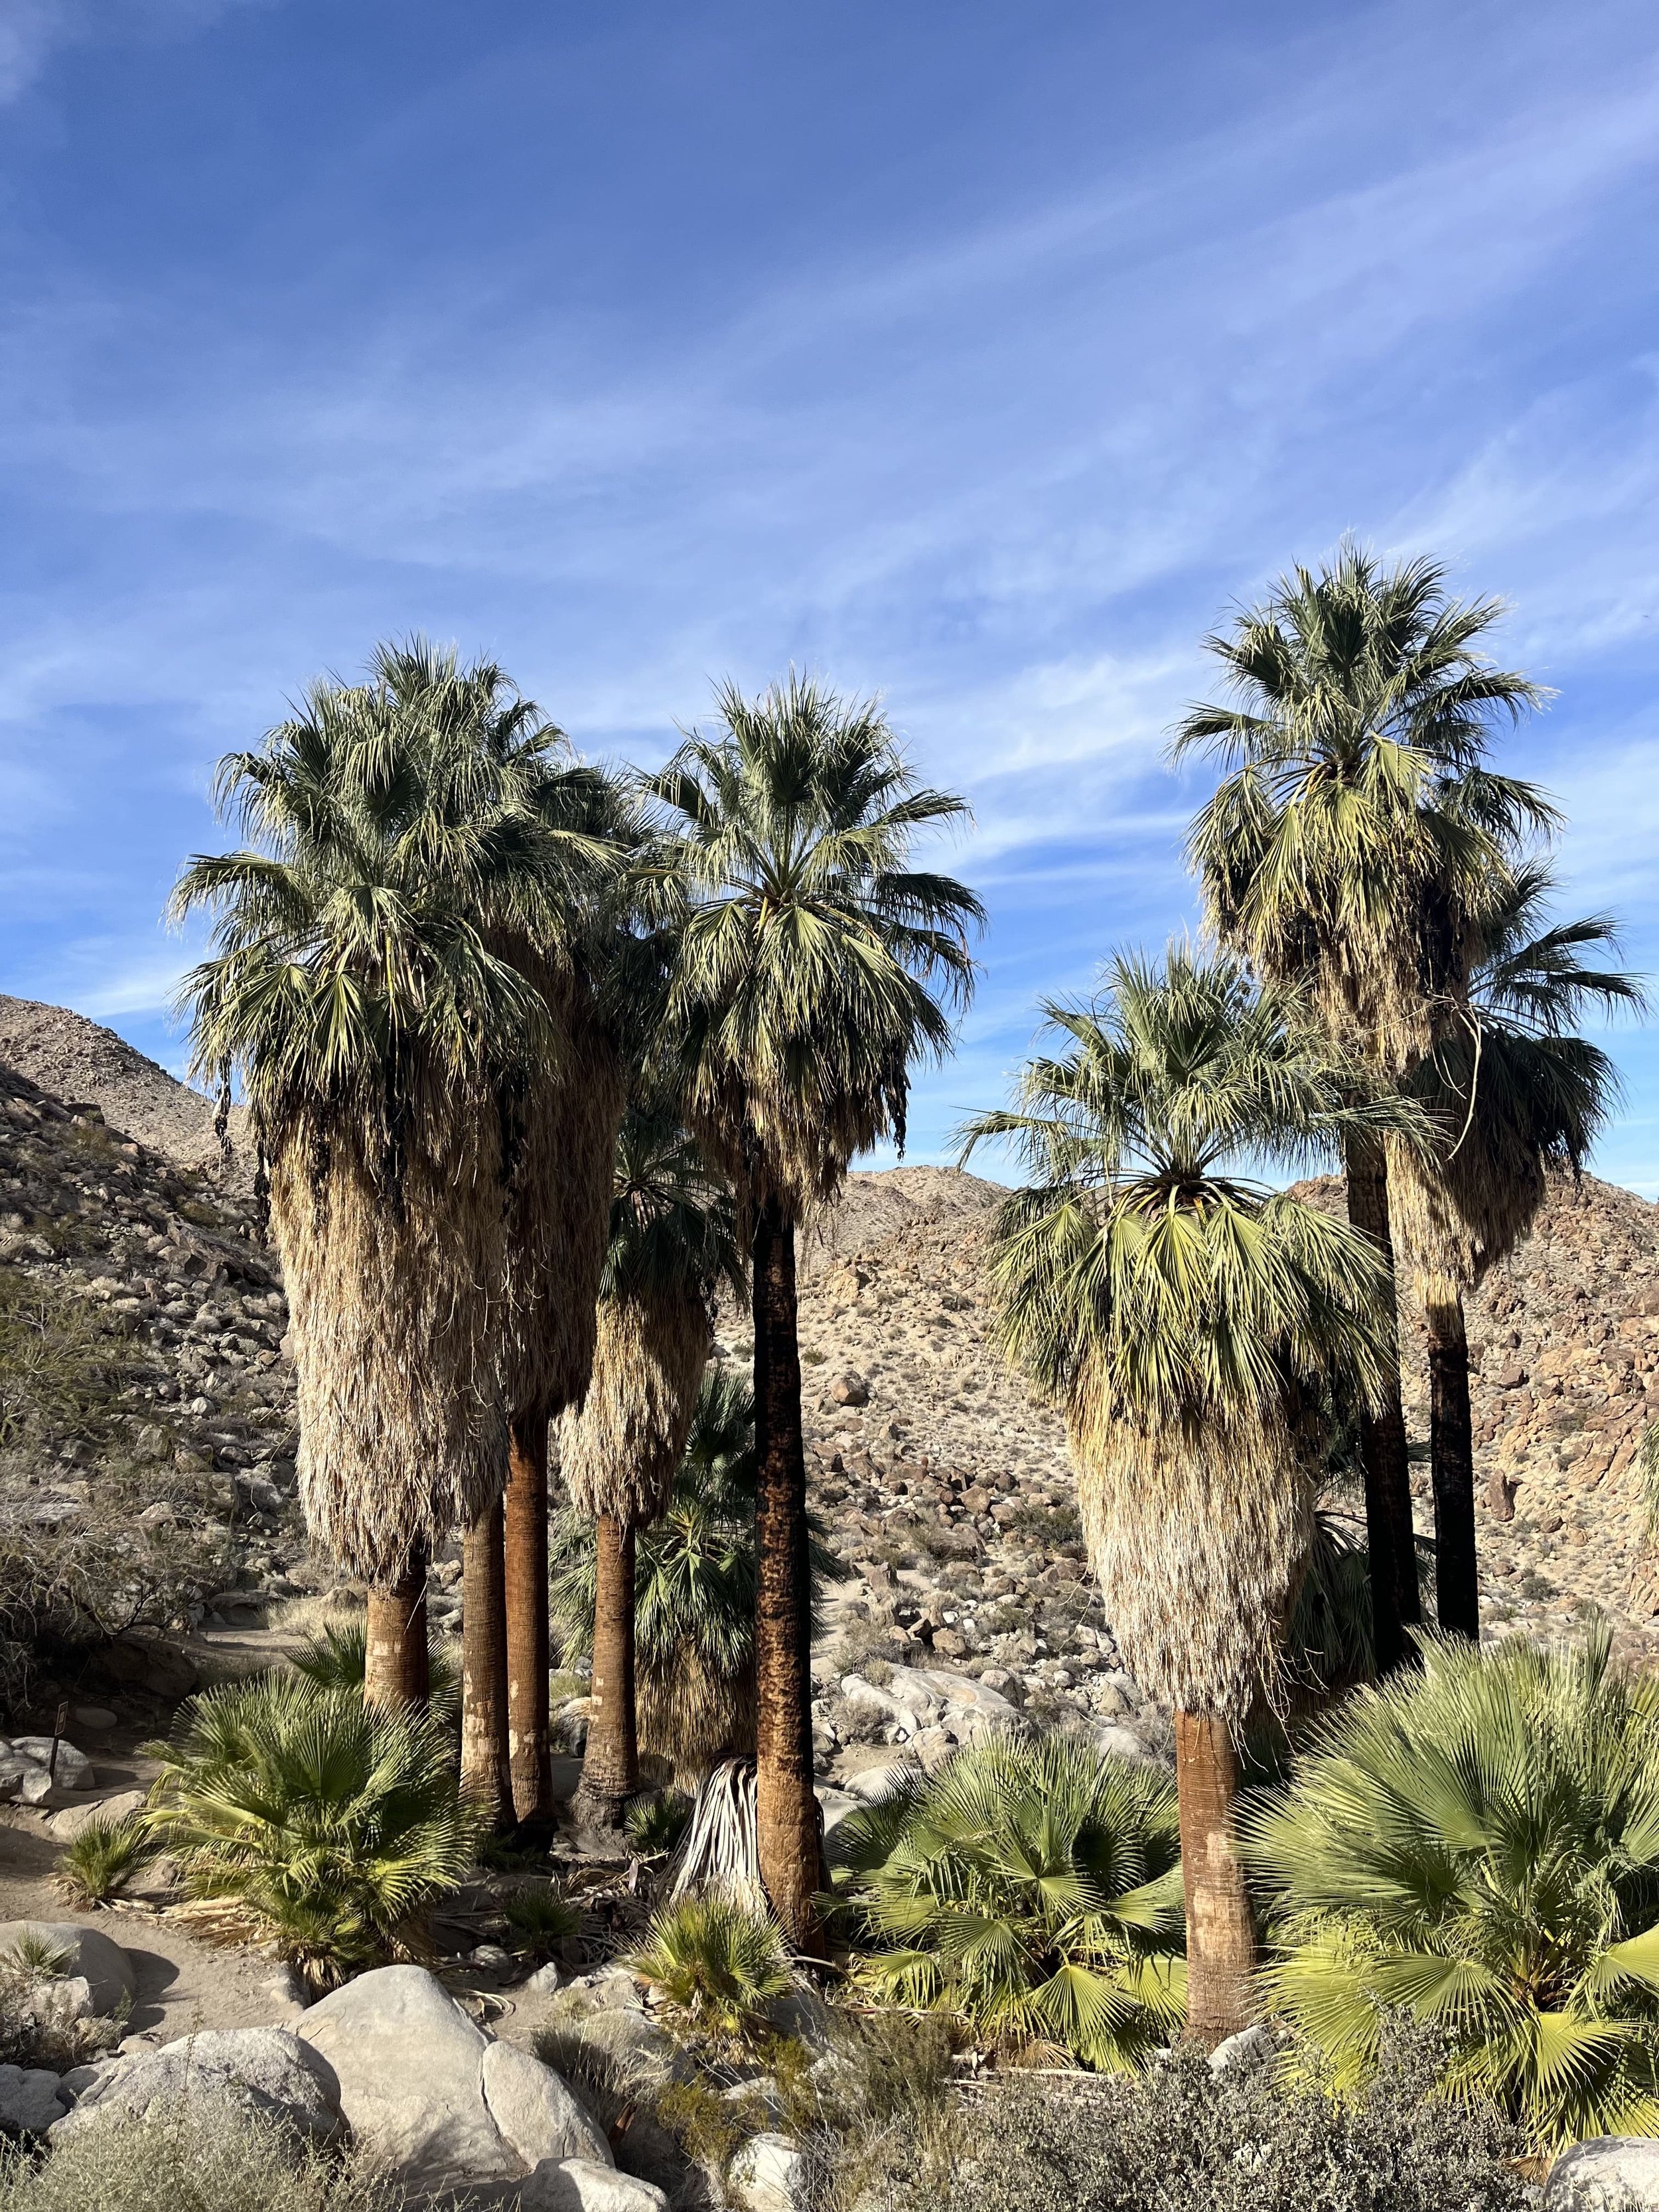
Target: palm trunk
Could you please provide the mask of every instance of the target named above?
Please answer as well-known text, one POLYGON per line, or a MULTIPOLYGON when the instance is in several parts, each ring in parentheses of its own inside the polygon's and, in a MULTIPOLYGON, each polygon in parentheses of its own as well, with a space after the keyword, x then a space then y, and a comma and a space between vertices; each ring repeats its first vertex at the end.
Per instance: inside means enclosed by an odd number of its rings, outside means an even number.
POLYGON ((596 1522, 597 1578, 591 1708, 582 1775, 574 1804, 579 1826, 613 1827, 619 1825, 624 1803, 638 1789, 637 1729, 635 1680, 635 1531, 613 1515, 604 1515, 596 1522))
POLYGON ((426 1703, 428 1692, 426 1585, 428 1554, 424 1543, 412 1547, 404 1576, 392 1584, 369 1589, 366 1636, 364 1693, 366 1703, 392 1708, 426 1703))
POLYGON ((793 1222, 775 1200, 761 1208, 752 1247, 757 1463, 756 1656, 758 1844, 763 1881, 785 1933, 796 1951, 815 1955, 821 1948, 816 1898, 823 1887, 820 1821, 814 1792, 811 1713, 811 1606, 793 1222))
POLYGON ((508 1753, 513 1809, 519 1824, 548 1827, 553 1820, 549 1699, 548 1474, 548 1419, 542 1414, 515 1419, 511 1430, 510 1474, 505 1508, 505 1561, 508 1753))
POLYGON ((1467 1336, 1462 1297, 1455 1285, 1448 1284, 1426 1307, 1431 1406, 1431 1452, 1437 1544, 1436 1569, 1437 1615, 1441 1630, 1479 1641, 1479 1603, 1472 1424, 1467 1336))
POLYGON ((507 1726, 507 1673, 503 1564, 503 1512, 499 1498, 466 1530, 464 1546, 464 1611, 461 1786, 464 1794, 498 1825, 510 1808, 507 1726))
POLYGON ((1175 1717, 1176 1772, 1187 1933, 1188 2009, 1187 2038, 1209 2049, 1247 2025, 1251 2018, 1251 1981, 1256 1962, 1254 1924, 1233 1824, 1233 1810, 1239 1784, 1238 1758, 1227 1723, 1217 1716, 1177 1711, 1175 1717))
POLYGON ((1362 1412, 1360 1431, 1376 1668, 1381 1677, 1398 1668, 1410 1655, 1406 1631, 1421 1620, 1406 1432, 1402 1409, 1393 1291, 1393 1252, 1389 1224, 1386 1161, 1381 1143, 1372 1137, 1350 1137, 1346 1147, 1347 1204, 1350 1224, 1374 1239, 1389 1264, 1389 1339, 1397 1346, 1384 1378, 1384 1401, 1378 1413, 1362 1412))

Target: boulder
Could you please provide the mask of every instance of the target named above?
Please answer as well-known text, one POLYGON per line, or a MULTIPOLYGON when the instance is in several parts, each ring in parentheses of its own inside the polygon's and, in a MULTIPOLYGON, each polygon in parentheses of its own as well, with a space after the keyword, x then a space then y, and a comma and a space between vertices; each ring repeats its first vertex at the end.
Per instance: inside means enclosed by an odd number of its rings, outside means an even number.
POLYGON ((70 2100, 63 2093, 59 2076, 50 2070, 0 2064, 0 2129, 10 2135, 41 2136, 63 2118, 70 2100))
POLYGON ((1613 2137, 1589 2139, 1567 2149, 1556 2160, 1549 2173, 1544 2194, 1544 2212, 1650 2212, 1659 2206, 1659 2140, 1613 2137))
POLYGON ((131 2000, 137 1987, 131 1964, 122 1948, 100 1932, 73 1923, 21 1920, 0 1923, 0 1952, 15 1951, 21 1942, 30 1936, 43 1941, 64 1956, 64 1973, 86 1978, 94 2008, 100 2015, 112 2013, 123 1999, 131 2000))
POLYGON ((48 1831, 55 1839, 67 1843, 75 1841, 86 1829, 100 1823, 118 1823, 142 1811, 149 1802, 145 1792, 137 1790, 119 1793, 92 1803, 68 1808, 52 1815, 47 1823, 48 1831))
MULTIPOLYGON (((57 1748, 57 1760, 53 1780, 56 1787, 70 1791, 82 1791, 94 1786, 95 1776, 92 1760, 67 1739, 59 1740, 57 1748)), ((29 1759, 42 1769, 49 1769, 52 1761, 52 1739, 49 1736, 17 1736, 11 1740, 12 1753, 29 1759)))
POLYGON ((583 2159, 571 2159, 561 2162, 544 2161, 535 2167, 517 2192, 515 2200, 520 2212, 668 2212, 669 2199, 663 2191, 649 2182, 603 2164, 583 2159))
POLYGON ((100 1679, 116 1688, 140 1690, 169 1702, 184 1698, 197 1688, 199 1681, 198 1669, 188 1655, 159 1638, 131 1631, 104 1646, 94 1663, 100 1679))
POLYGON ((1229 2072, 1250 2073, 1270 2063, 1275 2057, 1277 2046, 1271 2028, 1259 2021, 1221 2040, 1211 2051, 1208 2061, 1211 2074, 1218 2078, 1229 2072))
POLYGON ((208 2103, 234 2117, 280 2122, 307 2141, 321 2143, 335 2140, 345 2131, 337 2085, 333 2071, 317 2051, 284 2028, 269 2027, 200 2032, 144 2055, 128 2055, 82 2090, 72 2111, 54 2124, 54 2142, 102 2127, 143 2119, 154 2106, 167 2110, 187 2097, 195 2106, 208 2103))
POLYGON ((484 2100, 501 2134, 528 2167, 579 2158, 605 2166, 612 2163, 607 2139, 559 2076, 527 2051, 502 2042, 489 2042, 483 2052, 482 2081, 484 2100))
POLYGON ((734 2157, 729 2172, 729 2187, 744 2212, 800 2212, 808 2202, 808 2160, 799 2147, 786 2136, 768 2132, 754 2137, 734 2157))

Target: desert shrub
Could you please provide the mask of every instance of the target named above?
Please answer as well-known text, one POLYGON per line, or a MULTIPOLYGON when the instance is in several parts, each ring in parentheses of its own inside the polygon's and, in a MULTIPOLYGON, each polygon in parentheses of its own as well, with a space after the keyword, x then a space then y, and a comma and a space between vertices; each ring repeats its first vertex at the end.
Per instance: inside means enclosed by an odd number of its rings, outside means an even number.
POLYGON ((867 1701, 839 1695, 828 1702, 827 1717, 839 1742, 844 1746, 873 1746, 884 1741, 892 1717, 879 1706, 867 1701))
POLYGON ((625 1962, 631 1971, 652 1984, 691 2025, 726 2037, 740 2037, 756 2031, 762 2007, 793 1986, 780 1929, 769 1915, 712 1889, 676 1900, 653 1916, 646 1943, 625 1962))
POLYGON ((895 1623, 877 1620, 851 1619, 843 1625, 830 1651, 830 1662, 838 1674, 858 1673, 874 1681, 872 1668, 903 1661, 911 1652, 910 1642, 895 1623))
POLYGON ((1387 2009, 1399 2007, 1448 2035, 1444 2087, 1456 2097, 1488 2095, 1504 2104, 1540 2147, 1598 2134, 1659 2130, 1659 1681, 1615 1663, 1605 1631, 1576 1649, 1540 1651, 1513 1640, 1487 1652, 1463 1644, 1426 1643, 1424 1669, 1358 1694, 1317 1729, 1285 1800, 1261 1808, 1247 1824, 1247 1847, 1278 1908, 1279 1956, 1268 1978, 1269 1994, 1346 2084, 1363 2081, 1375 2068, 1387 2009))
POLYGON ((204 1931, 228 1940, 261 1942, 319 1986, 418 1950, 417 1923, 430 1905, 463 1881, 476 1858, 479 1817, 459 1796, 450 1737, 441 1721, 426 1713, 374 1710, 349 1691, 325 1688, 300 1674, 283 1674, 204 1692, 184 1709, 170 1743, 155 1747, 164 1761, 153 1821, 180 1863, 204 1931))
POLYGON ((1201 2053, 1183 2048, 1139 2079, 1073 2077, 1061 2082, 1007 2075, 928 2127, 891 2127, 851 2138, 818 2197, 823 2212, 1516 2212, 1532 2201, 1510 2162, 1519 2144, 1496 2108, 1480 2104, 1460 2110, 1431 2096, 1435 2063, 1407 2051, 1358 2098, 1278 2087, 1268 2068, 1234 2067, 1216 2078, 1201 2053))
POLYGON ((88 1820, 70 1844, 58 1871, 57 1884, 66 1903, 79 1909, 93 1909, 108 1903, 146 1857, 152 1846, 147 1826, 141 1818, 131 1816, 115 1821, 101 1818, 88 1820))
POLYGON ((1170 2038, 1184 2017, 1184 1964, 1176 1954, 1182 1917, 1178 1823, 1173 1784, 1157 1770, 1101 1753, 1084 1740, 1054 1736, 1036 1742, 1007 1737, 957 1753, 931 1776, 910 1772, 883 1802, 851 1814, 837 1828, 835 1848, 854 1925, 881 1948, 862 1966, 860 1980, 888 2002, 957 2012, 981 2032, 1009 2045, 1042 2045, 1094 2067, 1133 2065, 1170 2038))
POLYGON ((635 1800, 628 1808, 624 1822, 627 1836, 635 1850, 642 1857, 662 1857, 672 1853, 680 1842, 690 1820, 694 1800, 684 1792, 666 1789, 635 1800))
POLYGON ((587 1925, 587 1914, 553 1885, 518 1888, 509 1894, 503 1905, 504 1916, 519 1947, 540 1960, 568 1955, 580 1943, 587 1925))
MULTIPOLYGON (((343 1621, 326 1620, 290 1662, 295 1670, 325 1689, 349 1691, 361 1697, 366 1673, 367 1623, 362 1617, 343 1621)), ((461 1676, 450 1639, 432 1638, 428 1644, 428 1703, 431 1711, 451 1724, 459 1724, 461 1697, 461 1676)))
POLYGON ((376 2179, 366 2167, 300 2148, 289 2134, 252 2121, 232 2126, 181 2108, 163 2117, 88 2131, 74 2136, 39 2161, 19 2150, 0 2155, 0 2207, 6 2212, 400 2212, 404 2192, 376 2179))
POLYGON ((60 2073, 108 2054, 124 2034, 127 2008, 124 2002, 116 2017, 79 2016, 73 2005, 69 1982, 70 1955, 36 1934, 27 1931, 0 1954, 0 2063, 44 2068, 60 2073))

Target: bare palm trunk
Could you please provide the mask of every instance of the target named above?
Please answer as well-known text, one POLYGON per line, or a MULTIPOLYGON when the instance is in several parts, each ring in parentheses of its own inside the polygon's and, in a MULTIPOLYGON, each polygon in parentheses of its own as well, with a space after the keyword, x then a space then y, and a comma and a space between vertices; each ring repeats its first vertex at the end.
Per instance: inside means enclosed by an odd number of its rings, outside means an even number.
POLYGON ((502 1506, 499 1498, 466 1530, 464 1543, 464 1608, 461 1786, 465 1795, 498 1823, 510 1808, 507 1729, 507 1680, 502 1506))
POLYGON ((755 1231, 753 1287, 757 1464, 756 1657, 758 1839, 762 1879, 787 1936, 796 1950, 815 1954, 821 1947, 815 1898, 823 1887, 819 1814, 814 1793, 811 1714, 811 1605, 793 1223, 775 1200, 762 1207, 755 1231))
MULTIPOLYGON (((1379 1676, 1393 1671, 1410 1656, 1406 1630, 1421 1621, 1408 1462, 1397 1348, 1384 1376, 1385 1401, 1377 1413, 1362 1413, 1360 1425, 1376 1658, 1379 1676)), ((1374 1137, 1349 1137, 1346 1150, 1348 1220, 1377 1243, 1389 1264, 1389 1337, 1397 1346, 1393 1291, 1393 1251, 1389 1224, 1386 1162, 1382 1146, 1374 1137)))
POLYGON ((505 1505, 505 1563, 508 1754, 514 1814, 520 1825, 550 1826, 554 1816, 551 1784, 549 1688, 548 1485, 548 1419, 544 1414, 520 1416, 512 1426, 509 1480, 505 1505))
POLYGON ((1479 1641, 1479 1603, 1472 1426, 1467 1334, 1461 1294, 1449 1284, 1444 1294, 1427 1306, 1431 1412, 1431 1457, 1436 1525, 1436 1590, 1437 1622, 1443 1630, 1479 1641))
POLYGON ((597 1577, 591 1708, 582 1775, 575 1801, 577 1823, 584 1827, 618 1826, 625 1802, 638 1789, 637 1727, 635 1686, 635 1531, 616 1516, 605 1514, 596 1522, 597 1577))
POLYGON ((1239 1780, 1237 1753, 1226 1723, 1216 1716, 1177 1711, 1175 1717, 1177 1789, 1187 1929, 1188 2039, 1210 2048, 1249 2024, 1251 2015, 1251 1980, 1256 1963, 1254 1923, 1232 1820, 1239 1780))
POLYGON ((369 1589, 366 1636, 364 1696, 367 1703, 392 1708, 426 1703, 428 1692, 426 1585, 428 1555, 424 1544, 412 1547, 405 1574, 394 1583, 369 1589))

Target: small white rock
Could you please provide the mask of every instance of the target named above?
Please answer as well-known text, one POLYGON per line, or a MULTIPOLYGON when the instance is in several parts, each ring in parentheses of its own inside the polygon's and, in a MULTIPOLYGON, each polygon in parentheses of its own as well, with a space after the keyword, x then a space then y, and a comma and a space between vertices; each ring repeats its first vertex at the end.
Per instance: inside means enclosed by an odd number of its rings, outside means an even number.
POLYGON ((799 2148, 787 2137, 773 2132, 757 2136, 738 2153, 730 2168, 730 2181, 745 2212, 799 2212, 807 2198, 808 2162, 799 2148))

